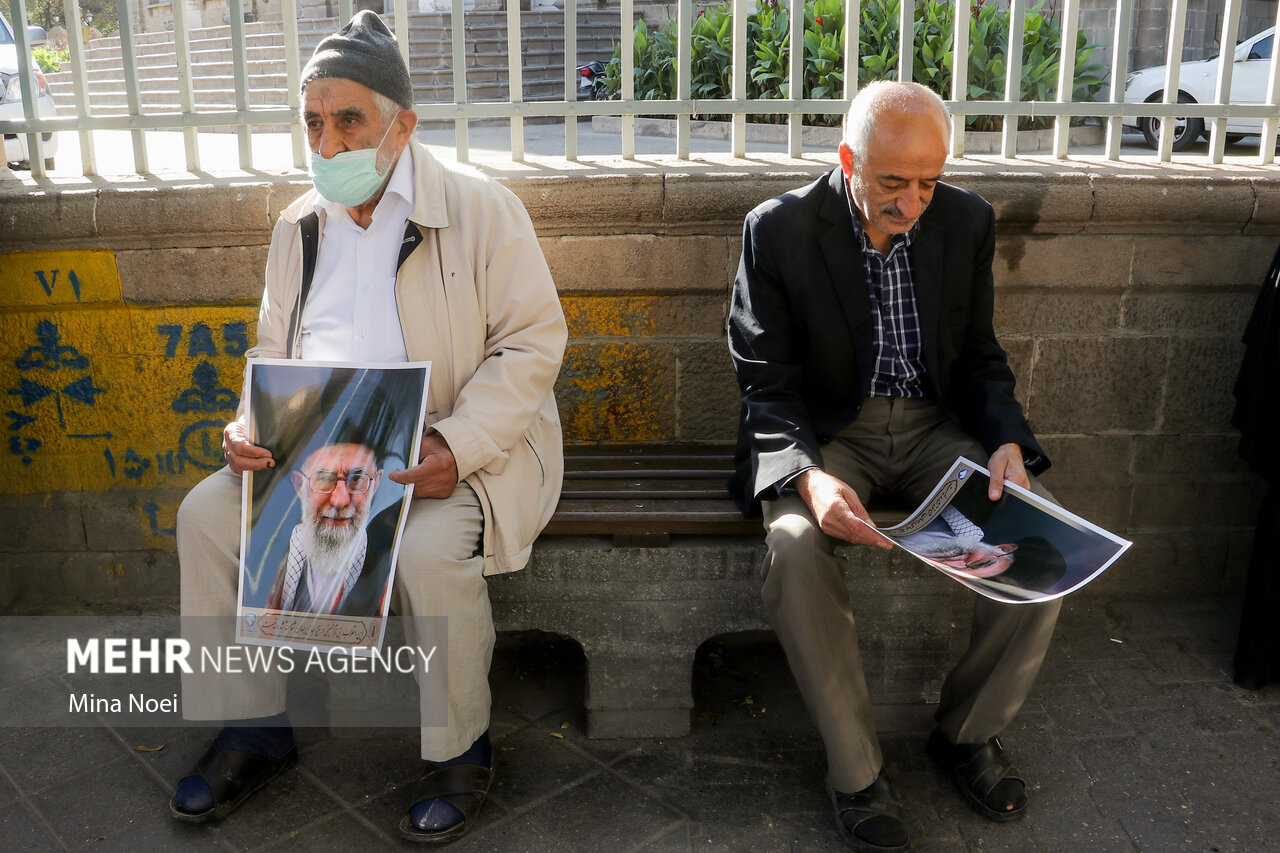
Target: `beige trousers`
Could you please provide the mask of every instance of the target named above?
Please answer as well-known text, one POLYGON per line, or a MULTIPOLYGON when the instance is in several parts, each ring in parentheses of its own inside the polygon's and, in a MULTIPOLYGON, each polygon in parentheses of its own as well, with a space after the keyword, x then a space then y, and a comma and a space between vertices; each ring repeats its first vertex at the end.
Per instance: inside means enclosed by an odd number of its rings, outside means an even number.
MULTIPOLYGON (((841 792, 855 792, 873 783, 883 764, 859 650, 857 632, 843 575, 846 561, 833 553, 838 542, 822 533, 804 501, 795 495, 764 503, 767 550, 762 594, 766 613, 777 634, 807 706, 824 740, 832 785, 841 792)), ((970 645, 944 681, 935 723, 953 743, 980 743, 999 732, 1011 721, 1032 686, 1050 642, 1061 600, 1040 604, 1007 605, 976 595, 970 645)), ((823 470, 850 485, 865 503, 874 492, 896 492, 916 504, 923 500, 959 455, 984 464, 988 457, 978 442, 958 428, 936 404, 923 400, 868 398, 857 420, 822 447, 823 470)), ((1049 499, 1053 497, 1033 477, 1032 491, 1049 499)))
MULTIPOLYGON (((448 659, 425 674, 417 673, 421 707, 427 706, 427 697, 448 690, 448 726, 424 725, 421 729, 421 757, 441 762, 463 753, 488 726, 491 701, 488 677, 495 637, 481 550, 483 511, 472 488, 461 483, 450 498, 412 500, 399 551, 392 604, 403 620, 407 644, 424 648, 442 644, 435 634, 446 624, 448 659)), ((197 485, 182 502, 177 517, 177 545, 180 564, 182 632, 194 648, 234 645, 239 572, 241 476, 224 467, 197 485)), ((183 714, 189 720, 236 720, 274 715, 286 711, 286 675, 279 672, 203 673, 183 674, 183 714)))

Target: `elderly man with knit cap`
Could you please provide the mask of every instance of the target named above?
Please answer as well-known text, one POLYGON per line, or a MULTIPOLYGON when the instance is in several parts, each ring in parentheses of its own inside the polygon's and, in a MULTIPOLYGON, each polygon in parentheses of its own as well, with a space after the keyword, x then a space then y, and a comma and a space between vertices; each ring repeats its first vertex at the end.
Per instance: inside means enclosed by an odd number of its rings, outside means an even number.
MULTIPOLYGON (((423 712, 421 739, 424 779, 398 828, 409 841, 446 842, 461 836, 474 823, 490 785, 493 764, 488 729, 491 700, 487 676, 495 638, 485 576, 522 568, 558 499, 563 465, 560 424, 552 392, 568 335, 556 291, 527 213, 512 193, 482 176, 443 166, 416 139, 411 80, 395 39, 375 13, 364 11, 319 44, 300 79, 314 188, 283 211, 273 230, 256 343, 246 356, 349 362, 431 361, 432 367, 425 431, 417 464, 388 477, 413 491, 399 551, 392 603, 402 618, 409 644, 448 649, 445 666, 416 673, 423 712), (447 698, 447 725, 429 718, 426 699, 447 698)), ((279 672, 195 672, 183 676, 183 713, 189 719, 222 721, 224 726, 191 773, 180 780, 169 807, 175 819, 197 822, 220 819, 298 760, 285 707, 285 675, 279 672)), ((177 526, 183 632, 194 647, 234 646, 242 473, 276 465, 271 450, 248 442, 244 408, 223 432, 227 465, 195 487, 180 507, 177 526)))

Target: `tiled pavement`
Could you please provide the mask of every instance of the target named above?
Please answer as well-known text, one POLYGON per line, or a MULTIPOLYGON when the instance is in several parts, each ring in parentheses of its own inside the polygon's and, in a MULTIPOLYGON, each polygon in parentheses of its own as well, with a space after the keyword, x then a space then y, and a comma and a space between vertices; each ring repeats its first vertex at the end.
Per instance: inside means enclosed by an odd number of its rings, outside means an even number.
MULTIPOLYGON (((1051 654, 1033 695, 1004 741, 1032 785, 1032 811, 1024 821, 996 826, 971 813, 943 776, 924 759, 924 731, 883 736, 887 765, 918 851, 1243 851, 1280 851, 1280 684, 1254 693, 1235 688, 1229 678, 1237 601, 1110 602, 1068 600, 1051 654)), ((697 663, 693 734, 679 739, 591 741, 584 736, 583 659, 575 644, 547 636, 503 636, 493 667, 496 775, 492 795, 476 830, 449 851, 840 851, 831 812, 822 790, 824 756, 778 649, 765 634, 705 645, 697 663)), ((300 764, 217 826, 194 827, 170 821, 165 804, 175 780, 193 763, 210 732, 201 729, 0 728, 0 850, 356 850, 400 849, 394 826, 413 796, 417 749, 415 731, 303 730, 300 764)), ((10 696, 39 688, 40 673, 0 673, 0 684, 10 696)), ((164 621, 172 614, 148 614, 134 619, 164 621)))

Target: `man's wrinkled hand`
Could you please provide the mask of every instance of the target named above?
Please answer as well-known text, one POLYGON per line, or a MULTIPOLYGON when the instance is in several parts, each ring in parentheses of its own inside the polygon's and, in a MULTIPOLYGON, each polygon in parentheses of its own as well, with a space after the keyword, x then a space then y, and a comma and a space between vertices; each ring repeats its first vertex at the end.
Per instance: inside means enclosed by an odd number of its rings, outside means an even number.
POLYGON ((393 482, 413 486, 412 498, 446 498, 452 495, 458 483, 458 471, 455 458, 444 438, 437 433, 425 434, 421 443, 418 465, 388 475, 393 482))
POLYGON ((1004 483, 1008 481, 1025 488, 1030 488, 1029 477, 1024 466, 1021 446, 1015 443, 1009 443, 999 447, 991 456, 988 463, 988 469, 990 473, 989 496, 990 500, 997 500, 1002 496, 1004 483))
POLYGON ((892 547, 891 543, 876 531, 868 513, 854 490, 839 479, 815 468, 802 473, 792 481, 798 493, 805 501, 823 532, 835 538, 855 544, 867 545, 888 549, 892 547))
POLYGON ((244 424, 238 421, 233 421, 224 428, 222 449, 229 467, 237 474, 242 474, 247 471, 259 471, 274 467, 275 463, 271 451, 248 441, 244 424))

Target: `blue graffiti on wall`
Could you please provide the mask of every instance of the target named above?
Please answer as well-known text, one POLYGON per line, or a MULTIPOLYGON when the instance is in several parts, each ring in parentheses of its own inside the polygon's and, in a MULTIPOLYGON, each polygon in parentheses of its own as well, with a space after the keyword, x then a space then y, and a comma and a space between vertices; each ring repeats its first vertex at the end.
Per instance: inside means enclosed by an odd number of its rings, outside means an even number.
MULTIPOLYGON (((174 412, 185 413, 215 414, 221 412, 234 413, 239 404, 239 397, 236 392, 221 385, 216 367, 204 360, 192 371, 193 386, 180 393, 172 402, 174 412)), ((183 468, 187 462, 202 470, 214 471, 226 463, 221 447, 221 434, 225 422, 205 418, 189 425, 184 429, 179 440, 178 465, 183 468)), ((170 457, 160 463, 172 468, 174 460, 170 457)))
MULTIPOLYGON (((58 268, 46 272, 52 274, 47 276, 45 270, 40 270, 34 271, 37 279, 47 295, 52 297, 54 288, 57 283, 59 272, 58 268)), ((80 282, 74 270, 68 270, 67 279, 71 285, 77 302, 80 301, 80 282)))
POLYGON ((151 535, 163 535, 174 536, 176 531, 175 528, 162 528, 159 524, 159 514, 161 507, 154 502, 149 501, 142 506, 149 522, 151 535))
MULTIPOLYGON (((110 438, 112 433, 73 432, 68 427, 68 415, 64 400, 90 407, 96 406, 98 397, 107 390, 95 384, 90 369, 90 359, 79 352, 76 347, 62 342, 61 333, 56 323, 46 319, 38 322, 35 329, 35 344, 27 348, 14 362, 15 369, 29 376, 20 376, 17 386, 6 390, 8 394, 19 399, 22 409, 30 410, 48 398, 53 398, 60 428, 68 437, 79 439, 110 438), (76 373, 86 374, 64 381, 63 376, 76 373)), ((38 439, 20 434, 23 429, 39 421, 39 413, 27 414, 9 409, 9 448, 11 453, 20 457, 23 464, 30 465, 42 442, 38 439)), ((53 284, 40 277, 48 292, 53 284)), ((75 279, 77 294, 79 285, 75 279)))
MULTIPOLYGON (((205 323, 196 323, 186 331, 187 344, 186 355, 190 357, 209 356, 218 356, 218 350, 214 341, 212 330, 205 323)), ((248 348, 248 336, 246 322, 233 322, 221 325, 223 343, 222 352, 228 355, 242 355, 248 348)), ((165 357, 176 358, 184 333, 183 326, 175 324, 163 324, 156 327, 158 333, 167 338, 165 349, 165 357)))
POLYGON ((172 404, 172 410, 181 413, 196 412, 213 413, 221 411, 235 411, 239 403, 238 395, 230 389, 220 386, 216 368, 207 361, 203 361, 192 371, 193 386, 181 392, 172 404))

